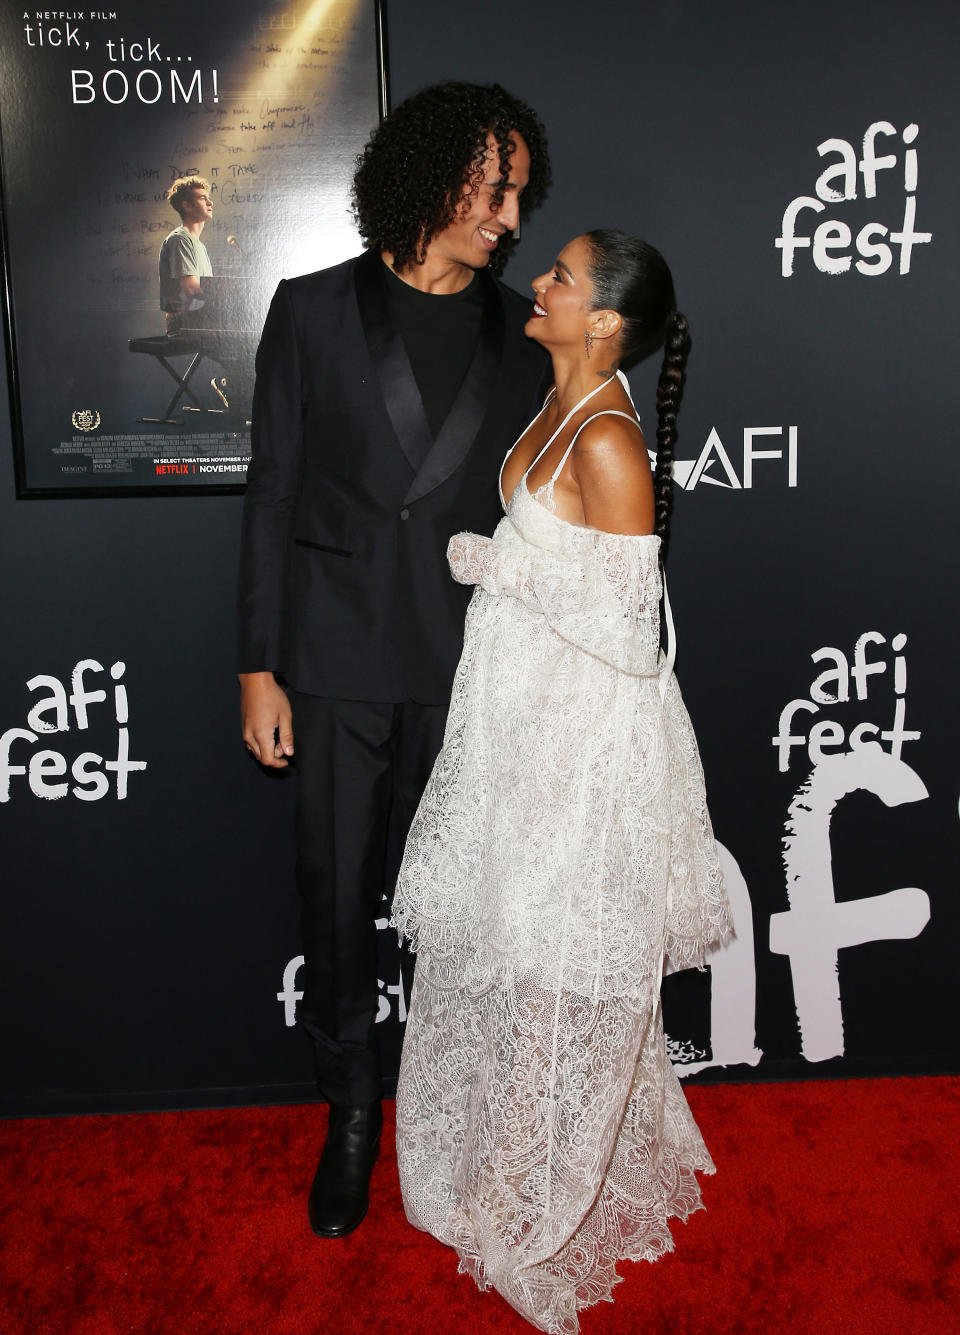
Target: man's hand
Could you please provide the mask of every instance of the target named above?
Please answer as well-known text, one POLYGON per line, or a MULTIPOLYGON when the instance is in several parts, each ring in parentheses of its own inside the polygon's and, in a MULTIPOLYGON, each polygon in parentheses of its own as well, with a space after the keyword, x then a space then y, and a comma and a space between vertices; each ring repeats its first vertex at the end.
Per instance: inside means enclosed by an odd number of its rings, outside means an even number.
POLYGON ((273 768, 287 768, 288 758, 294 754, 291 705, 286 694, 276 681, 272 672, 240 673, 242 735, 247 748, 263 765, 273 768))

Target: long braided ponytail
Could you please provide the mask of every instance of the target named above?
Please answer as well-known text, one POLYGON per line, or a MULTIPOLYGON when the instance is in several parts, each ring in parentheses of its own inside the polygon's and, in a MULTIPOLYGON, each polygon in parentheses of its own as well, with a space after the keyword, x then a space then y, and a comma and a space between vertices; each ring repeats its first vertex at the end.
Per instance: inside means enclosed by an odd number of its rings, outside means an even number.
POLYGON ((690 348, 689 324, 684 314, 674 311, 667 323, 664 345, 664 356, 658 383, 656 401, 658 423, 656 432, 657 446, 654 476, 655 510, 655 534, 661 538, 661 560, 665 559, 669 540, 670 522, 673 505, 673 477, 674 447, 677 437, 677 417, 685 380, 685 370, 690 348))
POLYGON ((672 470, 677 430, 677 415, 682 394, 690 341, 688 321, 677 311, 672 275, 661 253, 644 241, 613 229, 597 229, 585 234, 590 250, 589 270, 593 291, 593 308, 614 310, 622 317, 621 361, 639 361, 663 345, 664 355, 657 391, 657 459, 654 474, 655 506, 655 534, 661 538, 661 560, 665 556, 669 533, 673 494, 672 470))

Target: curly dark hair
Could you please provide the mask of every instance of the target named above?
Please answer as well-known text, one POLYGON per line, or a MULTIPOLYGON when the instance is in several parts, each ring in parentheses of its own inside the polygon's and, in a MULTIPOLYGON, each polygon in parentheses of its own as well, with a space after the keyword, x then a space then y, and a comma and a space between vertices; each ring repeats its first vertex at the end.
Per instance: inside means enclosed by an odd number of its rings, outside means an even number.
MULTIPOLYGON (((466 184, 475 196, 483 182, 488 133, 493 134, 499 151, 500 187, 491 200, 495 209, 502 204, 513 148, 509 135, 515 131, 526 143, 531 159, 529 182, 520 199, 521 218, 541 203, 551 180, 545 132, 534 110, 498 86, 448 82, 424 88, 394 109, 374 132, 358 159, 353 188, 354 212, 366 247, 389 252, 397 272, 424 261, 429 242, 454 220, 466 184)), ((513 248, 513 237, 504 237, 491 256, 489 268, 499 273, 513 248)))
POLYGON ((660 252, 646 242, 615 229, 596 229, 585 234, 590 254, 588 267, 593 291, 593 309, 612 309, 623 317, 623 330, 619 358, 628 361, 640 360, 662 346, 664 353, 657 391, 657 448, 654 475, 655 518, 654 531, 661 539, 661 558, 666 557, 673 500, 673 465, 677 428, 677 417, 685 381, 686 364, 691 345, 689 324, 685 316, 677 311, 673 280, 669 267, 660 252))

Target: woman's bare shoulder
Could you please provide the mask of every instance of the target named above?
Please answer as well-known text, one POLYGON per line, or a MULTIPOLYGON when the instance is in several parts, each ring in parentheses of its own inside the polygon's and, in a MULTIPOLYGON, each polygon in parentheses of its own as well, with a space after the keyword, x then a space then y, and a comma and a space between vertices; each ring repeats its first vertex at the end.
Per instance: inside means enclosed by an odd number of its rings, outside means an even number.
POLYGON ((573 477, 580 491, 585 521, 589 526, 625 534, 643 534, 653 532, 653 490, 651 470, 644 436, 636 419, 604 413, 586 424, 577 436, 571 459, 573 477))

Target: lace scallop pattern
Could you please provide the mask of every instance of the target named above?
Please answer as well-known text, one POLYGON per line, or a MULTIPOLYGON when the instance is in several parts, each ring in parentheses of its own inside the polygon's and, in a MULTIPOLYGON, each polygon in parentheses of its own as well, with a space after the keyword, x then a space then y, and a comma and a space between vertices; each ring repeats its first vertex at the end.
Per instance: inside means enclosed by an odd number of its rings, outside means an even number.
POLYGON ((667 1219, 684 1218, 701 1203, 694 1172, 714 1170, 666 1054, 657 1002, 663 953, 678 967, 702 965, 709 949, 732 934, 694 734, 674 677, 660 693, 658 538, 612 535, 567 524, 528 491, 523 481, 492 541, 459 534, 450 556, 457 578, 475 583, 443 746, 410 832, 395 899, 394 922, 419 953, 398 1087, 397 1134, 401 1182, 409 1220, 453 1246, 481 1288, 495 1286, 534 1326, 568 1335, 577 1330, 577 1309, 610 1296, 618 1259, 654 1259, 673 1246, 667 1219))

